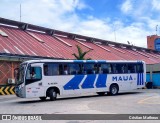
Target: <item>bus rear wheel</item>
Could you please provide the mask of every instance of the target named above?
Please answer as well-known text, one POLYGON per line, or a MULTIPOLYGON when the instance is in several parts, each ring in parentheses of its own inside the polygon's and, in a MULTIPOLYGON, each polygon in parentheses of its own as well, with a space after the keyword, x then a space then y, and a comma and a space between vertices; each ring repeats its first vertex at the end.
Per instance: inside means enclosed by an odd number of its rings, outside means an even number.
POLYGON ((57 96, 57 92, 53 89, 52 88, 49 92, 49 96, 51 101, 52 101, 56 100, 57 96))
POLYGON ((114 84, 110 86, 110 89, 109 94, 112 95, 117 95, 119 90, 118 86, 115 84, 114 84))
POLYGON ((98 92, 96 93, 100 96, 104 96, 105 94, 105 92, 98 92))
POLYGON ((46 97, 38 97, 43 101, 47 100, 46 99, 46 97))

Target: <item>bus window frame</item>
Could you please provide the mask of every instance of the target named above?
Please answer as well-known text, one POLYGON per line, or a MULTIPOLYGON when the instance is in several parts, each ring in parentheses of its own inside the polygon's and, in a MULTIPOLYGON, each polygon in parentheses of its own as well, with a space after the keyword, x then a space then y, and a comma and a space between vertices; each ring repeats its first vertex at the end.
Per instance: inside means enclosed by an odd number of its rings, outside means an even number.
POLYGON ((111 67, 110 64, 111 63, 98 63, 98 73, 97 74, 112 74, 112 72, 110 73, 109 71, 109 67, 111 67), (104 72, 102 68, 102 65, 107 65, 108 67, 108 71, 109 72, 105 73, 104 72), (101 72, 103 73, 100 73, 100 69, 101 67, 101 72))
POLYGON ((114 73, 115 74, 128 74, 128 64, 130 63, 114 63, 116 66, 116 71, 118 71, 118 72, 115 73, 115 70, 114 73), (120 71, 120 73, 117 68, 119 68, 119 65, 121 65, 121 69, 119 69, 120 71), (126 65, 127 69, 126 71, 125 68, 123 68, 123 71, 122 68, 123 67, 125 67, 126 65))
POLYGON ((82 67, 82 63, 66 62, 68 63, 64 62, 47 62, 43 63, 43 75, 46 76, 60 76, 73 75, 80 75, 83 73, 81 71, 82 67), (59 69, 58 72, 60 73, 57 75, 45 75, 44 72, 44 66, 48 64, 57 64, 59 69), (69 69, 70 65, 69 67, 70 64, 78 64, 80 67, 79 71, 80 70, 79 72, 81 73, 75 74, 71 74, 69 73, 69 69), (64 67, 66 64, 67 68, 68 74, 64 74, 64 67), (61 70, 60 68, 61 66, 61 70))
POLYGON ((84 70, 84 65, 88 66, 86 65, 90 64, 94 64, 93 65, 95 68, 95 64, 98 68, 98 63, 84 63, 86 64, 82 63, 81 68, 82 66, 82 73, 80 74, 84 75, 88 75, 97 74, 99 73, 97 73, 98 69, 95 71, 94 69, 90 70, 93 71, 91 73, 87 73, 87 69, 85 68, 84 70), (93 72, 94 70, 95 72, 96 73, 93 72), (85 71, 85 69, 86 69, 86 70, 85 71))
MULTIPOLYGON (((42 79, 42 67, 40 66, 32 66, 33 63, 31 65, 30 63, 27 67, 25 75, 25 85, 27 85, 35 82, 43 80, 42 79), (40 75, 41 73, 40 79, 27 79, 27 74, 28 68, 31 69, 31 67, 35 68, 34 67, 40 68, 40 75)), ((32 71, 30 71, 30 72, 31 72, 32 71)), ((29 72, 29 74, 30 74, 30 73, 29 72)))
POLYGON ((48 63, 43 63, 43 75, 46 76, 56 76, 61 75, 60 72, 59 68, 60 64, 60 63, 55 62, 57 63, 51 62, 46 62, 48 63), (47 64, 57 64, 58 66, 58 73, 60 74, 54 75, 48 75, 50 74, 46 75, 44 69, 45 64, 46 65, 49 65, 47 64))
MULTIPOLYGON (((131 62, 132 63, 127 62, 119 63, 114 62, 98 63, 92 62, 94 63, 90 62, 92 63, 83 63, 83 62, 81 63, 67 62, 68 63, 64 62, 47 62, 43 63, 43 75, 46 76, 60 76, 64 75, 65 77, 65 74, 63 74, 65 64, 66 65, 67 65, 68 74, 66 75, 91 75, 86 72, 84 72, 84 65, 93 64, 95 66, 96 64, 97 68, 98 69, 94 72, 96 73, 90 73, 92 74, 133 74, 137 73, 137 66, 138 64, 142 65, 141 66, 144 73, 143 63, 133 63, 131 62), (57 64, 59 68, 59 75, 45 75, 44 72, 44 65, 46 65, 47 64, 57 64), (69 71, 70 64, 78 64, 80 68, 79 73, 77 74, 70 74, 69 71), (121 64, 126 65, 127 69, 126 71, 124 68, 124 73, 116 73, 115 70, 117 70, 118 63, 119 64, 121 64), (108 67, 108 71, 110 68, 111 70, 107 72, 109 73, 99 73, 99 66, 100 68, 102 64, 103 66, 105 63, 108 67), (132 72, 130 73, 128 67, 129 69, 129 65, 133 65, 136 66, 136 71, 134 72, 132 72), (114 68, 112 67, 115 67, 114 65, 116 65, 116 67, 114 71, 114 68), (60 65, 62 68, 62 70, 60 70, 60 65)), ((93 69, 92 71, 94 71, 93 69)))
POLYGON ((136 73, 144 73, 144 70, 143 63, 137 63, 136 68, 136 73), (142 70, 142 71, 139 72, 138 69, 138 65, 140 65, 142 70))
MULTIPOLYGON (((82 64, 78 63, 73 63, 75 62, 71 63, 68 63, 67 65, 68 69, 68 73, 70 73, 67 75, 81 75, 82 73, 81 68, 82 70, 82 64), (79 71, 75 74, 71 74, 70 67, 70 65, 73 65, 71 64, 78 65, 79 69, 79 71)), ((66 65, 66 64, 65 63, 65 65, 66 65)), ((64 70, 64 67, 63 68, 64 70)))

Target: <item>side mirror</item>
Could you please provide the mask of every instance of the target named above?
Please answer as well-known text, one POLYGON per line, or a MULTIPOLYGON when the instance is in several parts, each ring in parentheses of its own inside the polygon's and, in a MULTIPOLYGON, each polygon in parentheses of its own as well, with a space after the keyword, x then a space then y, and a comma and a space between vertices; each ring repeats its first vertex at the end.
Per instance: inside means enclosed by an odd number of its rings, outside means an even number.
POLYGON ((18 76, 19 68, 15 68, 14 71, 14 78, 18 79, 18 76))

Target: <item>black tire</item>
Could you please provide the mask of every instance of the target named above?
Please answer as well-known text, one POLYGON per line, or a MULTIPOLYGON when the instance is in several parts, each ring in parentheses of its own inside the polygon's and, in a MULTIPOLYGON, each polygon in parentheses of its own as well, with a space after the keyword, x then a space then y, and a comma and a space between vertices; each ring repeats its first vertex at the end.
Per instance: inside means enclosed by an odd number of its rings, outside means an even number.
POLYGON ((46 99, 46 97, 38 97, 43 101, 47 100, 46 99))
POLYGON ((49 92, 49 96, 51 101, 55 101, 57 97, 57 92, 53 89, 52 88, 49 92))
POLYGON ((98 92, 96 93, 100 96, 104 96, 105 94, 105 92, 98 92))
POLYGON ((110 88, 110 90, 108 94, 113 96, 118 94, 119 89, 117 85, 113 84, 115 85, 111 85, 110 88))
POLYGON ((107 95, 110 96, 111 95, 110 92, 107 92, 107 95))

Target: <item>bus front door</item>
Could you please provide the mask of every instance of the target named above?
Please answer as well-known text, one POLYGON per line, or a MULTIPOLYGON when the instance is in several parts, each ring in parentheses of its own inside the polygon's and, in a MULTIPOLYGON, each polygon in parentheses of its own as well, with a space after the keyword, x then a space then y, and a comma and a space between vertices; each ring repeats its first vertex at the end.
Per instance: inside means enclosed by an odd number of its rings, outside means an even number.
POLYGON ((37 64, 35 64, 29 67, 28 68, 27 72, 26 73, 26 80, 25 78, 26 82, 25 80, 26 90, 26 97, 41 97, 45 96, 44 88, 42 84, 42 73, 41 66, 37 64))

